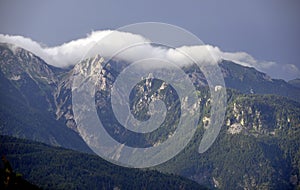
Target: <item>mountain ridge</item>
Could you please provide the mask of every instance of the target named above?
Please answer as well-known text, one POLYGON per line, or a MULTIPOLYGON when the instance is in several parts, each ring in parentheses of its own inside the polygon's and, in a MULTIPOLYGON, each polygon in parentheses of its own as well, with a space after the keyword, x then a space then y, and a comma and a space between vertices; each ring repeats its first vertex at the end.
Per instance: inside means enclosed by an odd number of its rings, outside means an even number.
MULTIPOLYGON (((58 79, 52 70, 53 68, 49 66, 42 60, 31 53, 17 47, 13 53, 7 46, 0 46, 0 53, 1 57, 0 64, 0 72, 1 82, 0 86, 1 102, 0 111, 1 127, 0 125, 1 134, 12 135, 19 137, 24 137, 58 146, 63 146, 83 151, 91 152, 89 148, 77 133, 66 127, 63 121, 59 121, 55 119, 55 113, 56 109, 52 92, 57 88, 58 79)), ((60 71, 58 68, 56 71, 60 71)))
MULTIPOLYGON (((203 74, 195 67, 188 67, 183 69, 189 76, 191 80, 196 87, 201 99, 201 116, 196 134, 187 148, 174 158, 162 165, 155 168, 164 172, 176 173, 212 187, 237 189, 248 188, 277 188, 293 188, 300 184, 299 169, 299 144, 297 140, 299 136, 299 110, 300 106, 297 95, 300 89, 296 88, 282 80, 271 79, 265 74, 250 68, 246 67, 224 60, 220 65, 223 73, 226 86, 233 89, 227 89, 228 107, 224 125, 218 138, 208 152, 200 156, 197 151, 197 147, 207 124, 210 120, 209 113, 209 93, 203 74), (278 160, 282 161, 287 167, 278 165, 278 160), (255 167, 255 172, 248 172, 251 167, 255 167), (234 168, 235 165, 241 167, 236 172, 234 168), (241 164, 244 162, 250 164, 249 166, 241 164), (265 162, 265 169, 260 165, 265 162), (291 182, 289 178, 298 179, 291 182), (280 174, 273 173, 280 170, 280 174), (228 176, 234 176, 230 180, 228 176)), ((85 65, 79 65, 69 70, 65 70, 50 68, 50 80, 52 75, 57 78, 49 81, 43 79, 44 75, 34 75, 30 72, 19 77, 15 75, 12 68, 12 73, 3 74, 4 62, 9 63, 9 59, 14 64, 23 59, 21 55, 10 59, 1 55, 0 90, 1 100, 0 115, 1 123, 0 130, 2 134, 24 137, 85 152, 88 148, 78 133, 72 110, 72 77, 75 71, 88 75, 95 71, 92 64, 100 63, 101 56, 95 61, 87 60, 85 65), (40 127, 50 121, 51 125, 40 127), (23 89, 29 91, 23 93, 23 89), (42 104, 36 104, 39 100, 42 104)), ((129 63, 111 62, 101 70, 99 77, 100 83, 98 87, 104 92, 109 89, 120 71, 129 63)), ((153 94, 152 90, 165 89, 164 85, 154 81, 139 85, 148 90, 148 94, 153 94)), ((133 105, 142 95, 143 91, 136 90, 132 97, 137 97, 133 105)), ((104 101, 98 101, 96 106, 103 107, 107 106, 108 102, 104 101)), ((154 143, 155 136, 148 136, 149 144, 154 143)), ((142 113, 139 117, 145 117, 143 109, 137 109, 136 113, 142 113)), ((149 96, 142 102, 147 103, 149 96)), ((0 54, 4 51, 2 46, 0 54)), ((17 73, 25 70, 19 69, 17 73)), ((166 98, 166 93, 161 95, 166 98)))

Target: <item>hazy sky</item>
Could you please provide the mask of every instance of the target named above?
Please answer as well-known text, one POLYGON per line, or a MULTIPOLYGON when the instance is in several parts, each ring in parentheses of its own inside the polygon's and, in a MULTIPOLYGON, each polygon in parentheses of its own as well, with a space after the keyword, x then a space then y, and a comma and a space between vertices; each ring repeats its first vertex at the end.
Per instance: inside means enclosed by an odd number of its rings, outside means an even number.
POLYGON ((23 35, 48 46, 55 46, 76 39, 84 37, 92 31, 107 29, 114 29, 131 23, 150 21, 170 23, 184 28, 195 34, 204 42, 218 47, 223 51, 235 52, 240 51, 246 52, 253 56, 256 60, 270 61, 274 61, 280 64, 293 64, 300 68, 300 20, 300 1, 296 0, 253 0, 249 1, 241 0, 230 0, 226 1, 214 0, 183 1, 167 0, 159 1, 155 0, 147 1, 138 0, 118 1, 100 1, 73 1, 69 0, 65 1, 53 0, 49 1, 31 0, 22 1, 10 0, 0 0, 0 34, 23 35))

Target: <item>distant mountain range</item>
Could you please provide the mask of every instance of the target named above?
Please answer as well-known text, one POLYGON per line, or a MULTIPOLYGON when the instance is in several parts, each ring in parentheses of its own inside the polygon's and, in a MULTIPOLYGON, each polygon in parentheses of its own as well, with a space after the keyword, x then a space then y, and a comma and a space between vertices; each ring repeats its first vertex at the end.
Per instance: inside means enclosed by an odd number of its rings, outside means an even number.
MULTIPOLYGON (((265 74, 251 68, 242 66, 228 60, 224 60, 219 64, 222 71, 227 89, 228 106, 225 121, 220 134, 213 146, 205 153, 199 154, 197 150, 202 135, 209 120, 209 106, 206 105, 210 97, 205 78, 199 69, 192 65, 182 69, 187 73, 199 92, 202 102, 200 122, 196 133, 189 145, 178 155, 166 163, 158 166, 154 169, 187 177, 212 188, 229 189, 293 189, 300 185, 300 101, 299 78, 285 83, 285 80, 272 79, 265 74)), ((28 139, 87 153, 93 153, 85 143, 78 132, 72 109, 72 97, 71 90, 74 71, 82 69, 82 72, 92 72, 97 61, 93 63, 87 60, 82 66, 78 65, 73 68, 63 69, 51 66, 35 55, 23 49, 10 44, 0 44, 0 134, 28 139)), ((104 69, 99 78, 101 82, 99 92, 107 92, 115 80, 121 68, 126 67, 127 63, 111 61, 104 69)), ((163 84, 155 81, 150 84, 139 84, 152 93, 163 84)), ((109 102, 103 98, 97 103, 98 112, 104 109, 109 110, 109 102)), ((143 92, 137 90, 133 96, 133 103, 141 97, 143 92)), ((152 136, 146 136, 146 143, 155 144, 156 137, 152 136)), ((87 162, 91 158, 81 154, 87 162)), ((28 143, 35 147, 34 143, 27 141, 21 143, 28 143)), ((2 136, 6 140, 10 142, 11 138, 2 136)), ((128 136, 124 135, 119 136, 120 140, 128 136)), ((113 172, 119 170, 115 168, 109 171, 113 172)), ((147 115, 140 115, 140 117, 147 117, 147 115)), ((112 118, 107 118, 108 123, 112 118)), ((142 110, 134 110, 138 113, 142 110)), ((108 168, 114 168, 110 164, 108 168)), ((167 96, 163 93, 162 98, 167 96)))

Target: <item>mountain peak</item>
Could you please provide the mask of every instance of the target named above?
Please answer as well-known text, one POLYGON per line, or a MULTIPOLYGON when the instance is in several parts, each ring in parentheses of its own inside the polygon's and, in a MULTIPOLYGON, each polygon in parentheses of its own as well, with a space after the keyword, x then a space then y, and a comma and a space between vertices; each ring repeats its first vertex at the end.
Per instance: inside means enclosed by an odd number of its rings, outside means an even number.
POLYGON ((31 79, 35 81, 40 80, 44 81, 45 83, 52 84, 58 82, 52 66, 49 65, 44 61, 40 58, 36 56, 32 53, 22 48, 16 46, 12 44, 8 44, 0 43, 0 54, 1 58, 0 63, 0 68, 3 73, 8 79, 13 80, 18 80, 22 78, 27 76, 31 78, 31 79))

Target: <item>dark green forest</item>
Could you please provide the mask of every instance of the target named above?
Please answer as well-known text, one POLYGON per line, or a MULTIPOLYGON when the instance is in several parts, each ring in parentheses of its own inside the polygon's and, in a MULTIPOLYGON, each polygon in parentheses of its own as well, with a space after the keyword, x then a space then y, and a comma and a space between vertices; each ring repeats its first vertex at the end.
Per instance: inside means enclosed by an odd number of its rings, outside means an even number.
POLYGON ((15 173, 22 174, 23 178, 29 182, 43 189, 128 189, 206 189, 206 188, 190 180, 175 175, 167 174, 163 174, 157 171, 126 168, 114 165, 106 161, 95 155, 82 153, 62 148, 54 147, 42 143, 5 136, 0 136, 0 154, 5 154, 11 165, 15 173))

